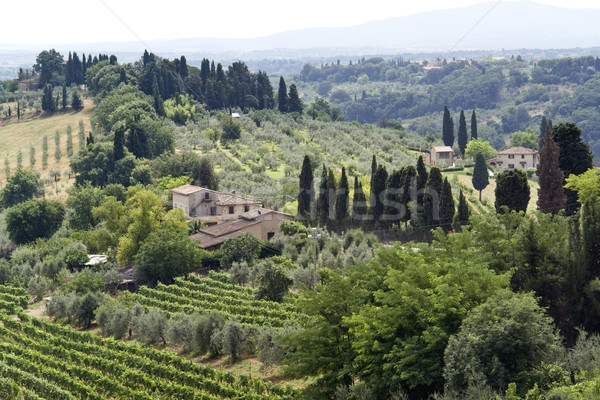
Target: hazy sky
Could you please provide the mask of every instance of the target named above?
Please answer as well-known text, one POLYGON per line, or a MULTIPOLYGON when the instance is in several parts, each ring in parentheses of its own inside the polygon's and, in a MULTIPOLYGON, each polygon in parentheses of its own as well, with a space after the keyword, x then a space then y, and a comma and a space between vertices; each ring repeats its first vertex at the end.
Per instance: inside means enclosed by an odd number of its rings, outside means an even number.
MULTIPOLYGON (((175 0, 28 0, 24 1, 1 1, 0 6, 0 47, 5 43, 41 44, 85 42, 129 41, 194 37, 257 37, 288 30, 315 27, 327 27, 350 26, 374 20, 407 15, 443 8, 451 8, 486 2, 481 0, 368 0, 300 0, 292 1, 270 0, 231 0, 225 1, 175 0)), ((538 0, 539 3, 572 8, 600 8, 600 2, 591 0, 538 0)))

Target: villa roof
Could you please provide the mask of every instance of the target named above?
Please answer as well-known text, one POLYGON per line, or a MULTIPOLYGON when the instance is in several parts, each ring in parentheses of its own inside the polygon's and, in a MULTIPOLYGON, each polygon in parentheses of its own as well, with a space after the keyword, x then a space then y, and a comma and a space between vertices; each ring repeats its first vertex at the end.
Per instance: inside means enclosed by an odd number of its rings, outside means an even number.
POLYGON ((451 147, 447 146, 433 146, 432 149, 434 151, 437 153, 444 152, 453 152, 453 150, 451 147))
POLYGON ((533 154, 537 154, 538 152, 537 150, 524 147, 520 146, 515 146, 517 147, 512 147, 503 149, 497 152, 499 153, 496 154, 509 155, 516 155, 533 154))

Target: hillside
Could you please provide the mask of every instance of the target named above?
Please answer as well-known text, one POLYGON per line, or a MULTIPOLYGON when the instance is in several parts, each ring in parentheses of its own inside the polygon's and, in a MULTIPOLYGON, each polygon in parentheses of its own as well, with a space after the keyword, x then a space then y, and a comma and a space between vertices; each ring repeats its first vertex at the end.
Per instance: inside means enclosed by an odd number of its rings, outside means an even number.
MULTIPOLYGON (((0 185, 6 184, 6 159, 12 172, 17 168, 18 155, 21 151, 22 163, 23 168, 31 168, 31 148, 34 148, 35 163, 32 169, 38 173, 45 187, 46 196, 51 198, 66 199, 66 191, 74 182, 69 165, 70 159, 67 154, 67 127, 71 126, 74 155, 79 152, 79 125, 82 120, 86 137, 91 130, 90 120, 95 107, 91 98, 84 100, 84 109, 79 112, 70 111, 56 113, 48 116, 31 108, 25 111, 21 121, 17 120, 15 111, 11 120, 4 118, 0 121, 0 156, 3 160, 4 166, 0 175, 0 185), (43 169, 43 139, 46 135, 48 139, 48 166, 43 169), (60 160, 56 160, 56 144, 55 140, 56 132, 59 132, 61 156, 60 160)), ((16 110, 16 103, 3 103, 4 110, 10 106, 12 110, 16 110)))

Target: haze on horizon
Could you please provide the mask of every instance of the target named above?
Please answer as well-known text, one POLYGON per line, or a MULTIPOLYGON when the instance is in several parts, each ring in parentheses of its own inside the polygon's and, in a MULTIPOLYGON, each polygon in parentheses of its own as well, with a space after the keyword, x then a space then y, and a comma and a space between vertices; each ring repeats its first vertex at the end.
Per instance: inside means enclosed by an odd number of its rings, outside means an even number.
MULTIPOLYGON (((483 0, 426 0, 418 2, 392 2, 388 0, 372 0, 366 4, 357 0, 343 1, 328 1, 306 0, 301 3, 286 4, 275 0, 261 0, 250 3, 238 0, 231 0, 225 7, 222 3, 185 0, 171 3, 154 0, 139 1, 94 0, 87 2, 72 0, 58 0, 50 2, 43 0, 30 0, 26 6, 18 2, 3 3, 0 7, 1 15, 13 17, 3 19, 0 29, 0 51, 3 44, 23 44, 28 45, 81 43, 149 41, 158 39, 199 38, 241 38, 260 37, 291 30, 320 27, 340 27, 357 25, 372 21, 415 14, 434 10, 454 8, 488 2, 491 8, 495 1, 483 0)), ((600 3, 590 0, 570 0, 567 6, 562 0, 535 0, 539 3, 566 8, 600 8, 600 3)), ((507 1, 529 1, 525 0, 502 0, 507 1)))

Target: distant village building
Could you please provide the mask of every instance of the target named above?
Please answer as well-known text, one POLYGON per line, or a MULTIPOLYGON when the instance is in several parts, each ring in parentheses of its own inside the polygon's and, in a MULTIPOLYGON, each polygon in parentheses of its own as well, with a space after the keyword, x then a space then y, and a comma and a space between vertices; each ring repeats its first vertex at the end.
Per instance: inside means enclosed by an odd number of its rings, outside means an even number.
POLYGON ((519 146, 517 147, 506 148, 498 152, 495 158, 488 160, 489 165, 496 166, 499 170, 514 169, 536 169, 539 161, 539 155, 537 150, 527 148, 519 146))
POLYGON ((196 218, 210 225, 233 219, 237 219, 239 215, 258 209, 261 205, 261 201, 246 198, 236 195, 235 192, 231 193, 223 193, 192 185, 184 185, 171 190, 173 197, 173 209, 181 208, 189 219, 196 218))
POLYGON ((248 233, 262 240, 269 240, 276 234, 281 232, 280 226, 282 222, 293 219, 292 215, 286 214, 278 211, 262 208, 261 208, 241 214, 234 220, 230 220, 217 225, 211 226, 201 230, 197 233, 190 236, 191 239, 200 240, 198 247, 205 249, 213 248, 219 246, 227 240, 248 233))
POLYGON ((448 146, 434 146, 430 149, 430 153, 428 158, 428 162, 433 166, 440 167, 438 168, 451 167, 454 163, 454 152, 452 148, 448 146))

